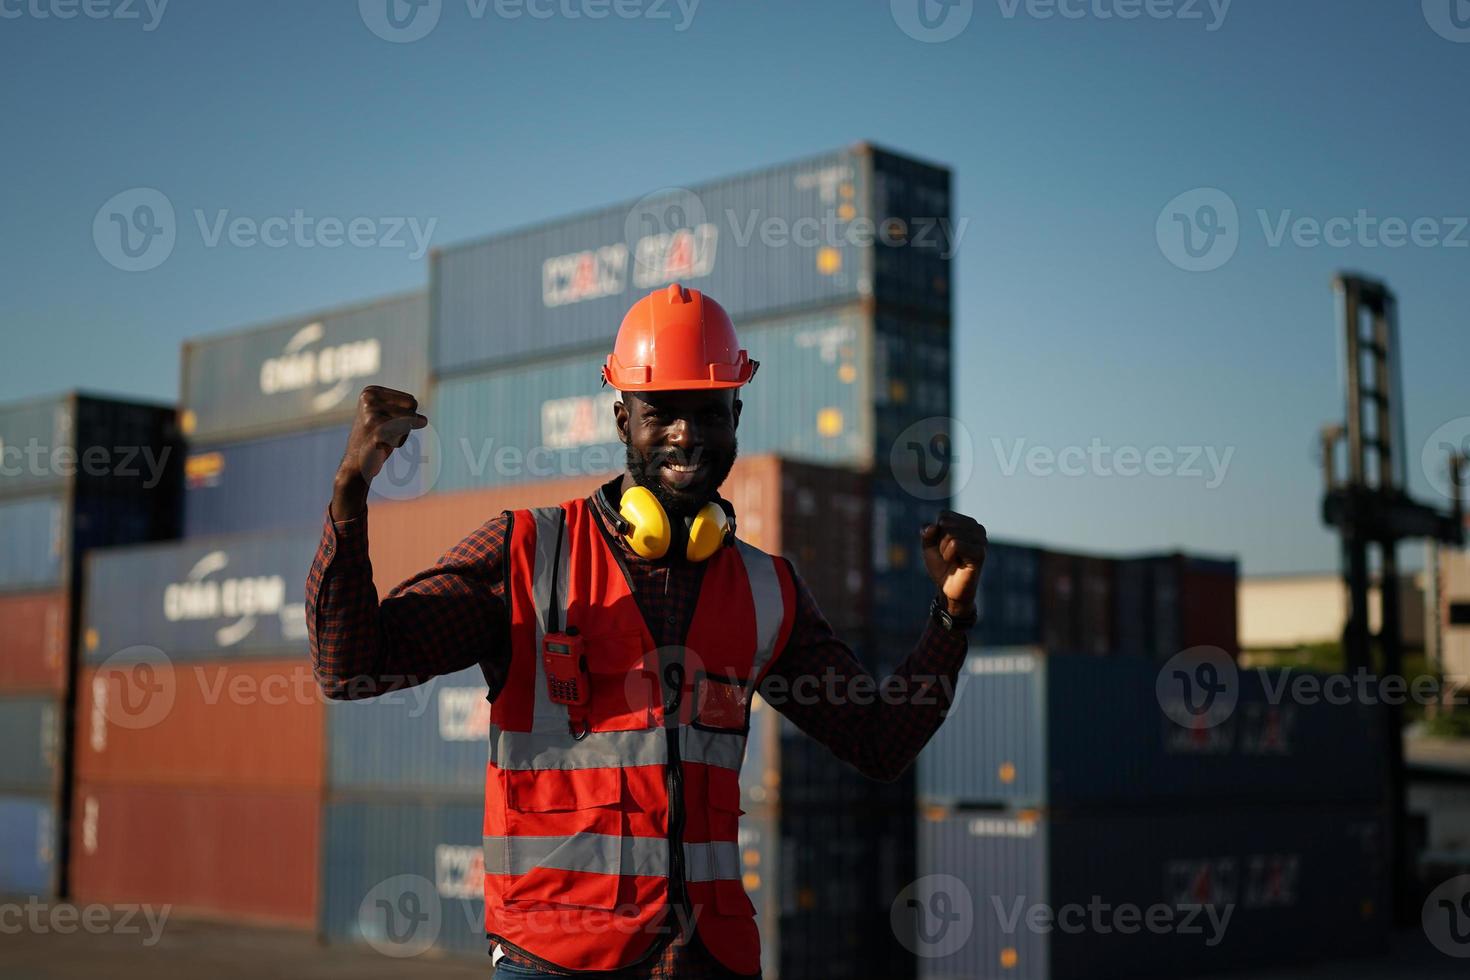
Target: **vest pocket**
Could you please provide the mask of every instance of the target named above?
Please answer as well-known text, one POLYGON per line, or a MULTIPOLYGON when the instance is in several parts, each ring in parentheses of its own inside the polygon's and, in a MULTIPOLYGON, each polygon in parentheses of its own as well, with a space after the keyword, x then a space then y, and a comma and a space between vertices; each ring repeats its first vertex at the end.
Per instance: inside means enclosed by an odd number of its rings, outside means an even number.
POLYGON ((658 725, 655 709, 660 697, 658 660, 656 651, 645 651, 643 635, 635 630, 620 633, 591 635, 585 637, 590 687, 589 714, 593 731, 615 731, 647 729, 658 725))
POLYGON ((740 793, 737 773, 711 766, 708 770, 708 804, 710 808, 711 835, 717 843, 712 846, 711 871, 713 877, 710 883, 716 912, 723 916, 754 916, 755 908, 745 890, 741 877, 742 866, 738 841, 738 818, 744 812, 740 807, 740 793))
POLYGON ((747 733, 749 726, 749 695, 743 679, 700 672, 696 674, 694 682, 694 707, 691 723, 697 728, 710 731, 747 733))
POLYGON ((623 855, 623 776, 617 767, 574 770, 555 769, 506 771, 506 814, 505 865, 514 876, 502 895, 507 903, 534 903, 606 909, 616 908, 623 855))

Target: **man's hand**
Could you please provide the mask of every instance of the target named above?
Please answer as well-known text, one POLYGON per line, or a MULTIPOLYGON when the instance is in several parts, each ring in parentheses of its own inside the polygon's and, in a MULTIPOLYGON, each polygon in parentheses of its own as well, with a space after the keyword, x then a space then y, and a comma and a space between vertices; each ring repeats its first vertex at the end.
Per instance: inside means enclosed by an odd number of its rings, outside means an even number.
POLYGON ((986 529, 972 518, 952 511, 941 511, 936 522, 926 525, 921 532, 925 565, 930 576, 947 600, 950 615, 960 618, 968 617, 975 610, 975 598, 987 549, 986 529))
POLYGON ((427 417, 417 413, 418 403, 414 395, 381 386, 367 386, 359 395, 357 411, 344 456, 335 479, 331 511, 333 519, 340 521, 355 518, 365 511, 370 482, 381 470, 394 449, 401 447, 412 430, 424 428, 428 423, 427 417))

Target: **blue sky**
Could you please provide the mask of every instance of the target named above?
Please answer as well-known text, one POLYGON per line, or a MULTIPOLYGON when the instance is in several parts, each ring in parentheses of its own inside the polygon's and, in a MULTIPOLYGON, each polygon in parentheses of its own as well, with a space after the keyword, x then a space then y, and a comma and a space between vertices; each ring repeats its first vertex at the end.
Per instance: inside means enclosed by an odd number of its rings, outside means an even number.
MULTIPOLYGON (((414 43, 387 43, 366 26, 381 2, 227 2, 90 0, 93 18, 59 0, 2 0, 0 4, 0 95, 4 126, 0 385, 7 399, 82 387, 169 399, 178 395, 178 345, 183 338, 421 286, 427 262, 400 248, 207 247, 191 231, 158 269, 130 274, 107 264, 93 244, 92 219, 104 201, 130 187, 157 187, 182 209, 258 217, 292 213, 433 217, 436 246, 869 139, 954 168, 956 216, 970 220, 956 260, 956 375, 960 418, 973 435, 973 474, 957 502, 1001 537, 1106 550, 1182 547, 1240 555, 1248 572, 1334 569, 1337 547, 1317 519, 1321 477, 1312 450, 1319 425, 1341 415, 1331 277, 1343 267, 1383 277, 1400 295, 1413 489, 1443 503, 1419 466, 1419 448, 1445 423, 1456 440, 1470 433, 1470 341, 1465 302, 1470 269, 1470 101, 1470 2, 1403 0, 1152 0, 1152 5, 1126 0, 980 0, 927 10, 943 32, 970 18, 952 39, 930 44, 911 36, 913 3, 622 0, 635 17, 589 18, 598 0, 558 0, 531 7, 444 0, 434 30, 414 43), (1174 197, 1216 187, 1237 210, 1235 254, 1213 271, 1187 272, 1156 223, 1174 197), (1093 447, 1168 450, 1170 476, 1067 475, 1008 463, 1016 453, 1093 447), (1299 219, 1355 221, 1361 211, 1373 224, 1345 231, 1344 245, 1315 244, 1299 219), (1420 244, 1386 245, 1393 218, 1420 227, 1420 244), (1228 462, 1216 487, 1207 451, 1228 462)), ((1198 195, 1167 213, 1200 215, 1198 195)))

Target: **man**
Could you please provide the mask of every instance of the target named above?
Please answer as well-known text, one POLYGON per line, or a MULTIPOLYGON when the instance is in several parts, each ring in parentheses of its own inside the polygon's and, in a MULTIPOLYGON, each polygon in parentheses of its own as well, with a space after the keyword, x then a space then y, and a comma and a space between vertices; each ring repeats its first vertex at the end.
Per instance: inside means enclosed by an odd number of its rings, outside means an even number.
POLYGON ((485 822, 486 919, 497 979, 562 973, 625 978, 759 977, 759 937, 738 864, 739 775, 754 692, 841 758, 875 780, 896 780, 941 723, 963 658, 987 541, 982 526, 948 510, 917 532, 938 594, 930 609, 913 610, 918 643, 884 688, 906 697, 799 697, 796 692, 842 691, 867 673, 831 629, 788 560, 763 554, 734 535, 734 511, 717 493, 736 457, 741 388, 756 372, 725 311, 713 299, 675 284, 637 301, 624 319, 602 377, 622 393, 613 410, 628 469, 583 500, 498 515, 379 603, 368 563, 366 500, 370 481, 411 430, 428 424, 412 395, 378 387, 364 389, 305 596, 317 680, 331 698, 370 696, 479 664, 492 702, 485 822))

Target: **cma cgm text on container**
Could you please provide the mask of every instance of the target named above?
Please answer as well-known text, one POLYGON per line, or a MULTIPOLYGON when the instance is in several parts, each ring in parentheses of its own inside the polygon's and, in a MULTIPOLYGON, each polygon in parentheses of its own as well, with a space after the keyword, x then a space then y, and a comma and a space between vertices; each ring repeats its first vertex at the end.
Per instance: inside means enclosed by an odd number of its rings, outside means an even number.
POLYGON ((440 250, 431 255, 434 372, 444 376, 606 344, 635 297, 677 280, 717 298, 736 321, 869 300, 948 320, 951 308, 950 261, 964 228, 951 217, 950 171, 862 144, 851 148, 744 175, 659 192, 603 210, 440 250))
POLYGON ((371 383, 423 394, 428 380, 428 299, 424 293, 413 293, 185 342, 183 351, 181 427, 191 440, 207 443, 350 421, 361 389, 371 383))

